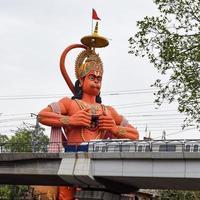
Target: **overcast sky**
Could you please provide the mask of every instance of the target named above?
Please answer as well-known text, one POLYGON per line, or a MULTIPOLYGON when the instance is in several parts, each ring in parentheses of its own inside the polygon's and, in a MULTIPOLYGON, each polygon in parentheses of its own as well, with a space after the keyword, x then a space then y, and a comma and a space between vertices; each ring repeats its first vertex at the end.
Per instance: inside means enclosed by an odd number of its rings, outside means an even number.
MULTIPOLYGON (((97 50, 102 58, 104 65, 104 73, 102 91, 103 104, 112 105, 116 108, 118 112, 125 115, 133 125, 137 127, 140 132, 140 140, 146 135, 145 130, 146 124, 153 138, 160 138, 164 129, 168 135, 168 138, 198 138, 198 131, 192 130, 182 132, 180 126, 183 116, 177 114, 176 110, 176 105, 169 105, 165 104, 159 109, 155 111, 155 104, 153 104, 153 89, 149 86, 160 76, 153 67, 146 59, 138 58, 133 55, 128 54, 128 38, 137 32, 136 22, 146 16, 159 15, 158 10, 152 0, 117 0, 83 0, 0 0, 0 112, 0 133, 4 133, 11 134, 10 129, 15 130, 23 121, 28 123, 35 124, 34 118, 31 119, 30 113, 37 113, 51 102, 56 101, 65 96, 72 96, 61 75, 59 68, 59 63, 60 55, 67 46, 76 43, 80 43, 80 38, 91 33, 91 16, 92 8, 96 9, 98 15, 101 19, 99 26, 99 30, 100 34, 108 38, 110 43, 108 47, 97 50)), ((80 50, 74 50, 69 56, 66 61, 67 69, 73 81, 75 81, 74 70, 74 62, 76 57, 80 50)))

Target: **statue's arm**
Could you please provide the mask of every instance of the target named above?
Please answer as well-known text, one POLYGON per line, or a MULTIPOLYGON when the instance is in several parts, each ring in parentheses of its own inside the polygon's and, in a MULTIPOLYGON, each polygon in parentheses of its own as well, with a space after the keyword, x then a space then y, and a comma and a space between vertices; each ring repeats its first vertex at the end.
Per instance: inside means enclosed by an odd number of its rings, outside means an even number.
POLYGON ((73 109, 72 102, 73 100, 70 99, 66 97, 57 102, 57 103, 59 107, 60 113, 53 112, 52 108, 53 107, 49 106, 40 111, 38 115, 39 117, 39 122, 45 125, 54 127, 58 127, 77 126, 90 127, 91 119, 91 115, 85 110, 81 110, 70 116, 69 113, 68 115, 70 109, 73 109))
POLYGON ((125 138, 133 140, 135 140, 139 139, 139 133, 137 129, 135 128, 125 120, 123 116, 118 114, 116 110, 113 108, 109 106, 108 108, 107 106, 108 111, 110 112, 111 116, 107 115, 101 117, 100 124, 101 127, 99 128, 106 130, 106 129, 112 133, 115 137, 120 138, 125 138))
POLYGON ((38 115, 39 119, 39 122, 45 125, 55 127, 59 127, 63 126, 61 119, 66 116, 67 116, 67 109, 68 111, 67 105, 69 104, 70 106, 70 99, 66 98, 64 98, 57 102, 56 103, 59 108, 59 114, 58 112, 54 112, 51 105, 49 105, 45 108, 40 111, 38 115))

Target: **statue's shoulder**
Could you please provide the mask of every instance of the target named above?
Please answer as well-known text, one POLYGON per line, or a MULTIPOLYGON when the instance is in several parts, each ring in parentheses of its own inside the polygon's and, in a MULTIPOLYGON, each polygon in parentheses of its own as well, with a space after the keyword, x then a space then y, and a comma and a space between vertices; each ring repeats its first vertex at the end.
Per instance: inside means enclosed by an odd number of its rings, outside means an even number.
POLYGON ((68 97, 63 97, 65 98, 60 99, 58 102, 60 109, 64 112, 62 113, 67 113, 72 109, 74 108, 75 100, 72 99, 68 97))
POLYGON ((59 100, 59 104, 61 104, 65 106, 67 106, 71 105, 71 104, 74 100, 68 97, 65 97, 59 100))
POLYGON ((110 111, 112 114, 112 112, 116 112, 116 111, 112 106, 108 105, 104 105, 106 109, 110 111))
POLYGON ((113 107, 109 105, 102 105, 106 108, 104 109, 107 110, 110 114, 114 116, 114 115, 118 115, 118 114, 114 107, 113 107))
POLYGON ((114 107, 110 106, 106 106, 106 108, 109 112, 113 118, 115 120, 116 124, 120 124, 122 122, 123 116, 118 113, 115 109, 114 107))

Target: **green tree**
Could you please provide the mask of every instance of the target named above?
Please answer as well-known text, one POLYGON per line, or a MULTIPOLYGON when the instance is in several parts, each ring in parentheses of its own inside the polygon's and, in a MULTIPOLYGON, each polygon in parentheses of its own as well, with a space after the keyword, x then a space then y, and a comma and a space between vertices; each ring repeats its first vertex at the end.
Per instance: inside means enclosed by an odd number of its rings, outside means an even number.
POLYGON ((174 101, 178 101, 178 108, 179 112, 187 114, 187 116, 184 121, 183 127, 191 125, 196 125, 199 129, 200 123, 200 48, 200 0, 154 0, 154 2, 157 6, 160 12, 159 16, 146 17, 142 20, 137 22, 139 30, 134 36, 129 39, 130 47, 130 52, 136 56, 146 56, 158 71, 161 74, 166 76, 167 81, 163 82, 158 78, 152 86, 156 86, 158 90, 155 94, 155 101, 158 105, 162 104, 164 100, 170 103, 174 101))
POLYGON ((9 139, 10 147, 11 151, 18 152, 47 152, 47 146, 49 142, 49 138, 44 134, 44 128, 38 127, 29 127, 24 125, 23 127, 17 129, 17 130, 13 136, 9 139))
MULTIPOLYGON (((49 142, 49 138, 44 134, 44 128, 41 128, 38 123, 37 125, 33 127, 27 126, 25 123, 23 126, 17 129, 14 133, 14 135, 9 138, 5 135, 0 135, 0 150, 4 149, 3 150, 2 152, 32 152, 32 151, 37 152, 47 152, 47 146, 49 142)), ((29 186, 15 185, 0 185, 0 199, 11 200, 16 200, 24 198, 24 194, 28 191, 29 191, 29 186)))
POLYGON ((8 142, 9 139, 7 135, 0 134, 0 143, 3 143, 8 142))
POLYGON ((173 190, 162 190, 161 192, 160 190, 161 200, 199 200, 200 198, 200 192, 196 191, 189 191, 173 190))
POLYGON ((9 198, 11 195, 11 190, 9 185, 0 185, 0 200, 1 198, 5 200, 9 200, 9 198))
MULTIPOLYGON (((30 190, 29 186, 23 185, 0 185, 0 200, 2 199, 3 200, 17 200, 26 199, 26 195, 30 190)), ((32 198, 33 200, 35 199, 33 198, 32 198)))
POLYGON ((8 143, 9 139, 7 135, 0 134, 0 152, 6 152, 9 148, 9 147, 8 143))

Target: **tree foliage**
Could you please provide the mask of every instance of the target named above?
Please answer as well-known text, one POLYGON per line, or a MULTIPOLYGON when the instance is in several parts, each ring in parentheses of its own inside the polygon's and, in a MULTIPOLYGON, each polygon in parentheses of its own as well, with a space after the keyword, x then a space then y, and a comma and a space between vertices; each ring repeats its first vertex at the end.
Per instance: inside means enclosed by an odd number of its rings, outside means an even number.
POLYGON ((38 152, 47 152, 47 146, 49 142, 49 138, 44 134, 44 128, 42 128, 38 125, 34 127, 30 127, 24 124, 23 126, 17 129, 14 133, 14 135, 10 137, 9 139, 7 135, 0 134, 0 152, 10 152, 8 151, 15 152, 33 152, 31 151, 38 152))
POLYGON ((10 150, 10 145, 8 144, 9 140, 8 136, 6 135, 0 134, 0 152, 6 152, 9 148, 10 150))
POLYGON ((200 192, 198 191, 189 191, 173 190, 162 190, 161 192, 160 190, 161 200, 199 200, 200 198, 200 192))
POLYGON ((0 134, 0 143, 5 143, 9 141, 9 139, 7 135, 0 134))
POLYGON ((23 128, 18 128, 14 135, 10 138, 9 142, 11 151, 20 152, 33 152, 31 151, 38 152, 46 152, 47 150, 47 146, 49 142, 49 141, 48 137, 44 134, 44 129, 40 127, 39 127, 36 129, 32 127, 26 128, 28 127, 21 127, 23 128))
POLYGON ((178 101, 178 108, 179 112, 187 114, 183 127, 196 124, 198 128, 200 124, 200 47, 200 0, 154 0, 160 12, 159 16, 146 17, 142 20, 137 22, 139 30, 135 35, 129 39, 130 47, 130 52, 136 56, 146 56, 158 71, 161 74, 166 76, 168 80, 165 82, 158 79, 155 82, 152 86, 156 86, 158 90, 155 94, 155 102, 160 106, 164 100, 170 103, 174 101, 178 101))
POLYGON ((29 190, 29 186, 21 185, 0 185, 0 199, 5 200, 17 200, 26 199, 25 196, 25 195, 29 190))
MULTIPOLYGON (((33 152, 31 151, 38 152, 43 152, 47 151, 47 146, 49 142, 49 138, 44 134, 44 129, 39 126, 38 124, 34 127, 30 127, 24 124, 25 125, 20 128, 19 128, 15 131, 14 135, 9 138, 5 135, 0 135, 0 152, 33 152)), ((0 185, 0 199, 11 200, 25 199, 25 194, 30 191, 30 190, 29 186, 13 185, 0 185)))

